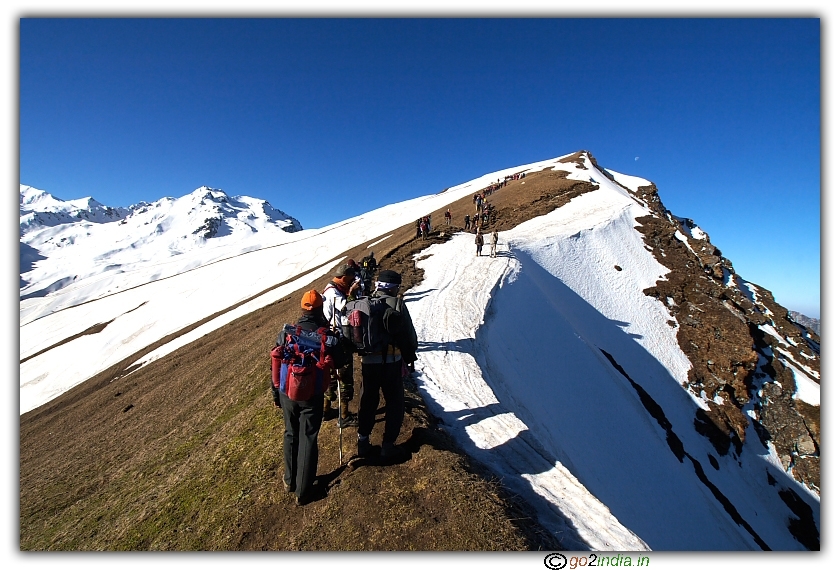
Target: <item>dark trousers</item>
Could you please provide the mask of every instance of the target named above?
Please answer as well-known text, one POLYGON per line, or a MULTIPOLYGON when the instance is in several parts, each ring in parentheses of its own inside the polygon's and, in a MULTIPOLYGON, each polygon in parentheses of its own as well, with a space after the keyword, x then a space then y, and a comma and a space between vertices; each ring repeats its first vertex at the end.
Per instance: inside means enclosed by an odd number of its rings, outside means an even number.
POLYGON ((323 396, 319 394, 305 402, 295 402, 281 392, 280 398, 285 424, 285 432, 283 442, 284 465, 285 469, 284 480, 289 487, 298 497, 302 497, 310 492, 317 473, 318 455, 317 440, 323 417, 323 396))
POLYGON ((379 395, 381 391, 385 401, 385 429, 382 442, 394 443, 398 436, 404 419, 404 391, 402 379, 402 360, 393 363, 375 364, 362 364, 362 382, 358 418, 358 435, 369 436, 373 429, 375 421, 375 415, 379 405, 379 395))

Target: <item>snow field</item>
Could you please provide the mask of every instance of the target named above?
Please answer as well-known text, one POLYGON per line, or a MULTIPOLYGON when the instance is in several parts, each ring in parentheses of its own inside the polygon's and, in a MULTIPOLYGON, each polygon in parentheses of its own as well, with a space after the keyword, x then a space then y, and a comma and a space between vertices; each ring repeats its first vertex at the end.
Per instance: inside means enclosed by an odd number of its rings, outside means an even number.
MULTIPOLYGON (((223 246, 199 249, 174 256, 167 242, 140 240, 132 247, 118 248, 116 222, 96 224, 99 234, 74 244, 67 254, 33 271, 53 271, 38 286, 45 286, 52 277, 80 274, 79 280, 51 294, 20 301, 20 359, 29 359, 20 365, 20 414, 34 409, 134 353, 194 323, 236 305, 272 287, 322 266, 325 280, 331 264, 340 262, 338 255, 350 247, 378 240, 401 226, 483 188, 510 173, 529 169, 540 170, 557 159, 552 159, 521 167, 502 170, 450 188, 445 192, 389 205, 326 227, 292 233, 271 233, 261 242, 259 233, 223 246), (110 323, 100 333, 84 335, 44 352, 40 352, 102 323, 110 323), (106 266, 115 264, 115 269, 105 271, 106 266)), ((56 227, 39 230, 55 237, 64 229, 73 235, 86 234, 88 225, 56 227)), ((230 321, 219 317, 201 327, 204 334, 230 321)), ((253 311, 274 301, 273 294, 247 304, 253 311)), ((150 224, 159 208, 149 207, 150 224)), ((175 340, 169 347, 181 346, 187 339, 175 340)), ((154 354, 163 355, 168 349, 161 347, 154 354)), ((172 228, 183 234, 184 228, 172 228)))
POLYGON ((419 385, 434 411, 465 449, 494 470, 506 484, 535 505, 544 524, 572 544, 598 550, 668 549, 748 550, 759 547, 753 536, 731 518, 710 488, 721 490, 762 538, 790 549, 801 549, 788 533, 777 502, 765 501, 767 453, 756 440, 743 460, 751 476, 722 457, 717 470, 706 463, 702 481, 689 457, 679 458, 666 442, 666 432, 643 404, 633 385, 613 367, 602 351, 607 351, 625 371, 664 411, 666 421, 688 455, 704 463, 713 447, 693 429, 694 411, 706 405, 680 387, 690 366, 678 344, 665 307, 642 293, 667 271, 645 249, 632 220, 644 213, 630 195, 604 178, 601 189, 578 197, 558 210, 500 234, 499 258, 475 257, 471 234, 456 235, 450 242, 427 248, 418 264, 425 272, 425 280, 405 296, 420 338, 419 385))

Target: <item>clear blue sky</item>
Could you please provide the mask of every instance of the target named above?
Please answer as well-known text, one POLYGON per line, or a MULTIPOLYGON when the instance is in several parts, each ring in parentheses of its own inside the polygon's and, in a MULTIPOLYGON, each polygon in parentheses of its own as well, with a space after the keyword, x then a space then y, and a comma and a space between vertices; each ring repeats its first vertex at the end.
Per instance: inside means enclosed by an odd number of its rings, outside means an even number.
POLYGON ((266 199, 310 227, 318 227, 394 202, 437 191, 495 170, 586 149, 605 167, 654 181, 668 209, 699 224, 744 278, 770 289, 784 306, 817 317, 820 313, 820 19, 420 19, 198 19, 24 19, 20 21, 20 181, 67 199, 90 196, 113 207, 183 195, 202 185, 266 199))

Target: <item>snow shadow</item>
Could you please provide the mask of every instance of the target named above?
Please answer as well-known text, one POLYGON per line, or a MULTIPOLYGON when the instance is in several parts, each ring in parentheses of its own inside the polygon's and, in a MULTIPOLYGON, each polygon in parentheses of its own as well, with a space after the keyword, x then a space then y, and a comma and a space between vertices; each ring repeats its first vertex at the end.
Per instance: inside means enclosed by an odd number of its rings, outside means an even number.
POLYGON ((423 341, 419 341, 418 346, 417 353, 428 352, 442 352, 446 353, 451 352, 458 352, 468 354, 472 354, 474 351, 474 341, 471 339, 463 339, 456 341, 437 342, 423 341))
MULTIPOLYGON (((47 258, 40 254, 39 250, 27 244, 20 242, 19 258, 20 262, 19 269, 19 274, 22 275, 32 270, 37 262, 47 258)), ((23 277, 20 277, 20 288, 22 288, 29 284, 29 281, 24 279, 23 277)))
POLYGON ((415 301, 423 298, 427 296, 437 289, 428 289, 423 291, 411 291, 403 295, 403 299, 407 301, 415 301))
POLYGON ((538 441, 526 430, 506 442, 499 448, 479 447, 469 435, 470 429, 496 417, 505 415, 510 411, 501 403, 457 411, 446 411, 432 399, 428 404, 434 415, 442 421, 466 454, 491 470, 498 479, 501 485, 535 509, 539 521, 556 541, 557 545, 544 545, 548 548, 578 551, 598 550, 578 530, 574 522, 553 502, 538 494, 522 475, 544 472, 550 465, 551 457, 543 451, 538 441), (511 455, 519 458, 515 465, 501 458, 511 455))
MULTIPOLYGON (((60 279, 52 283, 46 287, 20 296, 21 301, 31 298, 35 298, 44 297, 50 293, 60 290, 70 284, 75 280, 75 276, 60 279)), ((22 279, 20 283, 24 283, 22 279)))
MULTIPOLYGON (((524 253, 516 256, 523 266, 516 279, 496 286, 475 340, 464 339, 443 343, 423 343, 421 350, 443 350, 471 353, 499 404, 457 411, 436 410, 471 455, 496 471, 504 482, 532 504, 541 505, 562 521, 558 537, 569 548, 589 543, 557 505, 541 494, 555 492, 536 485, 557 462, 569 470, 622 524, 656 550, 742 550, 796 547, 782 521, 767 524, 762 531, 752 528, 735 504, 781 502, 772 489, 756 490, 742 480, 767 479, 770 464, 762 461, 755 473, 741 473, 737 467, 718 474, 712 445, 693 430, 693 420, 698 407, 666 368, 637 341, 642 336, 624 331, 629 323, 609 319, 524 253), (525 425, 515 436, 503 441, 492 435, 503 415, 512 413, 525 425)), ((570 484, 559 491, 571 505, 577 503, 572 494, 583 492, 570 484)), ((762 517, 748 510, 752 523, 762 517)))

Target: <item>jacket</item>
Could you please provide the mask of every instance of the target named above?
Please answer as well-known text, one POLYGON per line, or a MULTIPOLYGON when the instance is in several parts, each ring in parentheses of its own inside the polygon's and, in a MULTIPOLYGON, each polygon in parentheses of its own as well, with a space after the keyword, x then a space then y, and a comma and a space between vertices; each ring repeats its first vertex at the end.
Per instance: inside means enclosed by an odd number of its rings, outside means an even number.
POLYGON ((416 352, 418 347, 417 335, 409 312, 401 296, 397 298, 382 291, 377 291, 371 296, 385 298, 387 303, 387 299, 396 299, 395 305, 402 317, 403 325, 402 336, 403 338, 400 346, 389 346, 384 359, 381 354, 375 354, 363 355, 361 358, 363 364, 379 364, 395 362, 402 360, 407 363, 411 363, 417 360, 416 352))
POLYGON ((325 288, 323 292, 324 299, 322 311, 329 327, 335 330, 342 331, 344 327, 349 326, 349 322, 346 313, 345 309, 348 298, 335 282, 330 282, 325 288))

